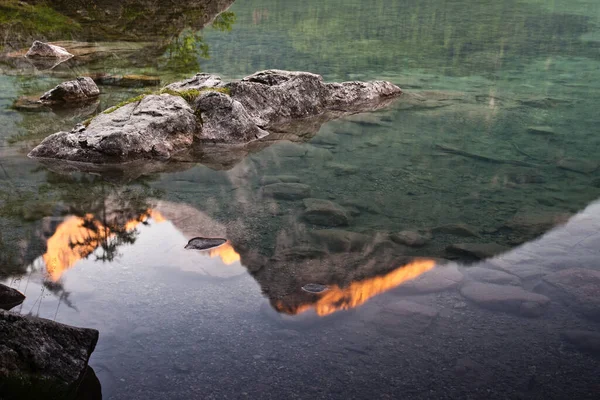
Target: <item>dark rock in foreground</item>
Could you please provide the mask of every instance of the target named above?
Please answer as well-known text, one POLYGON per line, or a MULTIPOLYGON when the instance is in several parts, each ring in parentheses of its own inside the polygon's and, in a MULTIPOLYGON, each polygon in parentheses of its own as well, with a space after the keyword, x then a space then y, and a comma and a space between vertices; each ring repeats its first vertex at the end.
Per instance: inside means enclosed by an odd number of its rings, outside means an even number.
POLYGON ((215 238, 207 238, 197 237, 192 239, 191 239, 185 247, 185 249, 200 250, 206 250, 220 246, 227 242, 227 239, 215 238))
POLYGON ((9 310, 20 304, 25 300, 25 296, 20 292, 14 289, 0 283, 0 308, 5 310, 9 310))
POLYGON ((94 81, 88 77, 78 77, 76 80, 64 82, 42 95, 40 99, 43 102, 83 102, 95 99, 100 95, 100 91, 94 81))
POLYGON ((89 358, 95 348, 99 334, 97 330, 72 327, 44 319, 23 316, 5 311, 0 311, 0 393, 15 398, 63 398, 73 393, 86 371, 89 358))
POLYGON ((88 163, 123 163, 141 159, 165 159, 190 160, 192 151, 198 152, 211 143, 244 144, 261 139, 273 140, 315 134, 323 122, 346 115, 374 110, 386 105, 402 92, 399 88, 388 82, 367 82, 325 83, 319 75, 302 72, 271 70, 260 72, 235 82, 225 84, 215 75, 199 74, 186 81, 171 84, 157 95, 148 95, 133 99, 123 105, 111 108, 95 118, 85 126, 79 125, 69 132, 59 132, 48 137, 30 153, 30 157, 67 160, 88 163))

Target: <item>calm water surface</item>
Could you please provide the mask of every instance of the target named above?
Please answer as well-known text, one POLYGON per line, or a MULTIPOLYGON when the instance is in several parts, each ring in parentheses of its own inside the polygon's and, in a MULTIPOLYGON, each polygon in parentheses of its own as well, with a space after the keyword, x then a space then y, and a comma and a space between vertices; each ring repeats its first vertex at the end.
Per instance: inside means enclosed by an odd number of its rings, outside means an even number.
POLYGON ((58 0, 51 29, 41 23, 4 25, 0 69, 0 280, 28 295, 17 311, 100 331, 100 341, 89 362, 100 379, 104 399, 305 398, 591 399, 598 397, 600 298, 600 193, 600 132, 600 3, 594 0, 503 0, 490 3, 472 0, 327 0, 296 2, 277 0, 210 1, 200 11, 196 3, 137 13, 107 1, 106 14, 58 0), (267 68, 313 71, 332 81, 386 79, 404 88, 405 95, 387 109, 327 123, 300 142, 278 141, 255 151, 210 154, 195 164, 138 164, 88 173, 59 164, 47 165, 28 159, 25 154, 47 135, 68 128, 127 98, 203 70, 233 80, 267 68), (99 103, 77 110, 26 110, 20 106, 23 96, 35 96, 76 75, 97 74, 152 76, 151 81, 102 85, 99 103), (344 216, 341 223, 330 215, 318 225, 306 218, 304 201, 271 198, 264 186, 307 185, 311 198, 330 200, 344 216), (61 42, 78 56, 52 69, 27 63, 18 53, 39 37, 61 42), (183 248, 193 237, 226 238, 226 244, 204 252, 183 248), (556 283, 557 272, 574 268, 592 278, 556 283), (398 236, 403 231, 419 234, 424 243, 414 247, 398 236), (591 345, 572 330, 591 335, 591 345))

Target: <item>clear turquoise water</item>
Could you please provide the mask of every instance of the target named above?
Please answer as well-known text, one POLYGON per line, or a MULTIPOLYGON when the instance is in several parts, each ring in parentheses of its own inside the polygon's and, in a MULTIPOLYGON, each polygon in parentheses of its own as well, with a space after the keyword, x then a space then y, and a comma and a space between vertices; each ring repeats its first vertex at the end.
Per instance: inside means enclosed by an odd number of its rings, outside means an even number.
POLYGON ((18 311, 100 330, 100 342, 90 361, 100 380, 105 398, 397 398, 594 398, 599 359, 569 348, 560 339, 560 331, 569 328, 597 330, 597 323, 577 316, 558 300, 538 319, 485 310, 463 299, 456 289, 408 297, 398 283, 356 305, 349 290, 391 273, 416 257, 457 261, 462 272, 473 257, 458 257, 445 249, 454 243, 494 243, 506 247, 506 259, 526 290, 534 290, 542 274, 568 267, 599 268, 596 200, 600 193, 598 102, 600 98, 600 3, 590 0, 472 1, 276 1, 240 0, 227 9, 228 29, 183 30, 177 38, 122 44, 96 33, 44 34, 53 40, 95 40, 108 49, 108 55, 42 73, 9 57, 0 64, 0 247, 4 280, 29 296, 18 311), (46 135, 62 130, 146 89, 105 87, 98 107, 68 114, 17 111, 11 106, 19 96, 39 94, 71 76, 98 72, 159 75, 162 85, 204 70, 233 80, 266 68, 312 71, 331 81, 385 79, 402 87, 406 94, 387 109, 327 123, 306 143, 280 142, 230 163, 171 165, 155 172, 140 166, 117 178, 114 174, 58 174, 25 156, 46 135), (302 221, 303 202, 274 200, 263 195, 265 183, 289 179, 310 186, 311 196, 340 203, 354 214, 346 230, 360 235, 365 246, 356 251, 331 250, 336 239, 322 239, 322 228, 302 221), (436 233, 425 247, 415 248, 395 244, 388 235, 404 230, 425 232, 448 224, 467 224, 475 236, 436 233), (420 320, 384 311, 400 298, 433 307, 440 313, 424 332, 420 320), (348 297, 326 305, 346 310, 319 317, 319 298, 300 290, 310 282, 339 288, 348 297), (231 242, 217 254, 195 253, 182 249, 193 236, 223 236, 231 242), (556 222, 587 208, 578 219, 537 241, 556 222), (104 241, 101 229, 80 230, 85 217, 114 232, 104 241), (533 276, 522 273, 534 267, 546 272, 533 276), (514 227, 525 218, 528 229, 514 227))

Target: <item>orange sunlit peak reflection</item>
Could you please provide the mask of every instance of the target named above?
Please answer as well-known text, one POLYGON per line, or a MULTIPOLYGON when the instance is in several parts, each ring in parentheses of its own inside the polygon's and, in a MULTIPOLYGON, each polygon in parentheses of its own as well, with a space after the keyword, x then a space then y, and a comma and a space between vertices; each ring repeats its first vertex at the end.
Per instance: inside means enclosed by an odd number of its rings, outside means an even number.
POLYGON ((291 310, 286 308, 283 302, 279 301, 275 306, 278 311, 294 315, 300 314, 309 310, 314 309, 318 316, 324 316, 332 314, 338 311, 355 308, 367 302, 370 298, 395 288, 408 281, 412 280, 433 269, 436 264, 434 260, 419 260, 398 268, 385 275, 371 278, 351 283, 348 287, 342 288, 336 285, 330 287, 329 290, 319 295, 320 297, 315 303, 301 305, 291 310))
POLYGON ((229 241, 220 246, 209 250, 209 254, 211 258, 220 257, 223 263, 227 265, 231 265, 240 260, 240 256, 235 250, 229 241))
MULTIPOLYGON (((57 228, 53 235, 47 240, 47 250, 43 257, 47 273, 50 279, 55 282, 61 278, 65 271, 71 268, 80 260, 87 257, 95 251, 103 242, 110 239, 116 235, 99 221, 94 219, 93 214, 87 214, 84 218, 75 216, 67 217, 57 228), (94 229, 89 228, 90 220, 93 225, 94 229)), ((149 209, 137 218, 129 220, 125 225, 125 230, 130 232, 136 228, 140 224, 152 219, 159 224, 167 220, 156 210, 149 209)))

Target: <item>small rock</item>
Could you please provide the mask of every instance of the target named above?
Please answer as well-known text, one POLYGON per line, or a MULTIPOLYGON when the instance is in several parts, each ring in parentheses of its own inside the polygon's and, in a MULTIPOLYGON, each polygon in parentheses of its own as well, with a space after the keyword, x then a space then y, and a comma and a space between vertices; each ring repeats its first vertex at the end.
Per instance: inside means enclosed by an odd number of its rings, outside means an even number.
POLYGON ((390 235, 390 239, 395 242, 399 244, 405 245, 411 247, 423 247, 429 242, 430 238, 413 231, 401 231, 401 232, 390 235))
POLYGON ((542 315, 545 311, 551 300, 545 296, 539 294, 526 291, 520 287, 471 282, 464 285, 461 289, 461 294, 467 299, 476 303, 482 307, 493 310, 502 311, 527 317, 537 317, 542 315))
POLYGON ((566 341, 574 346, 581 351, 590 353, 596 355, 600 355, 600 333, 594 331, 572 330, 569 330, 562 332, 561 337, 566 341))
POLYGON ((537 236, 542 234, 556 226, 566 223, 571 215, 563 213, 547 212, 543 212, 536 210, 525 210, 518 213, 505 223, 504 227, 505 227, 528 236, 537 236))
POLYGON ((310 197, 311 193, 310 187, 304 184, 298 183, 275 183, 263 187, 263 193, 266 197, 270 197, 281 200, 300 200, 305 198, 310 197))
POLYGON ((34 43, 26 54, 26 57, 33 58, 59 58, 61 59, 70 58, 74 56, 62 47, 38 41, 34 41, 34 43))
POLYGON ((216 238, 206 238, 198 237, 190 240, 184 249, 201 250, 205 250, 217 247, 222 245, 228 241, 226 239, 216 238))
POLYGON ((437 266, 432 270, 427 272, 413 280, 402 284, 399 288, 399 293, 420 294, 445 291, 456 287, 463 281, 463 274, 458 269, 456 265, 450 265, 448 266, 437 266))
POLYGON ((0 283, 0 309, 9 310, 20 304, 25 300, 25 296, 20 292, 18 290, 14 289, 0 283))
POLYGON ((332 160, 333 156, 332 152, 327 149, 313 146, 308 146, 306 152, 305 157, 311 159, 325 161, 332 160))
POLYGON ((513 285, 518 286, 521 284, 521 280, 516 276, 505 272, 483 267, 470 267, 465 269, 466 274, 472 279, 480 282, 497 284, 504 285, 513 285))
POLYGON ((454 254, 471 257, 478 259, 483 259, 490 258, 496 255, 501 254, 510 250, 510 248, 494 243, 460 243, 458 244, 454 244, 447 247, 446 250, 447 251, 454 254))
POLYGON ((321 293, 326 291, 329 290, 329 287, 325 285, 311 283, 306 285, 305 285, 301 288, 305 291, 309 293, 321 293))
POLYGON ((306 210, 302 215, 303 219, 311 224, 323 226, 345 226, 349 225, 349 216, 347 212, 344 208, 333 202, 328 200, 308 198, 310 199, 304 199, 304 203, 306 210))
POLYGON ((279 175, 277 176, 263 176, 261 182, 263 185, 267 185, 275 183, 298 183, 302 181, 299 177, 291 175, 279 175))
POLYGON ((541 292, 564 302, 576 311, 593 320, 600 322, 600 271, 581 268, 571 268, 547 275, 543 279, 543 283, 536 286, 535 290, 541 292))
POLYGON ((573 159, 565 158, 567 159, 562 159, 557 162, 558 168, 569 171, 584 174, 590 174, 599 169, 599 165, 597 162, 588 160, 580 159, 573 159))
POLYGON ((531 126, 527 128, 527 132, 533 134, 537 135, 552 136, 557 134, 555 130, 551 127, 547 126, 531 126))
POLYGON ((456 236, 469 237, 479 237, 479 234, 477 233, 475 228, 466 224, 449 224, 447 225, 440 226, 432 229, 431 232, 436 233, 448 234, 456 236))
POLYGON ((95 99, 101 94, 97 86, 91 78, 87 77, 78 77, 76 80, 64 82, 60 84, 40 97, 41 102, 60 103, 86 101, 95 99))

